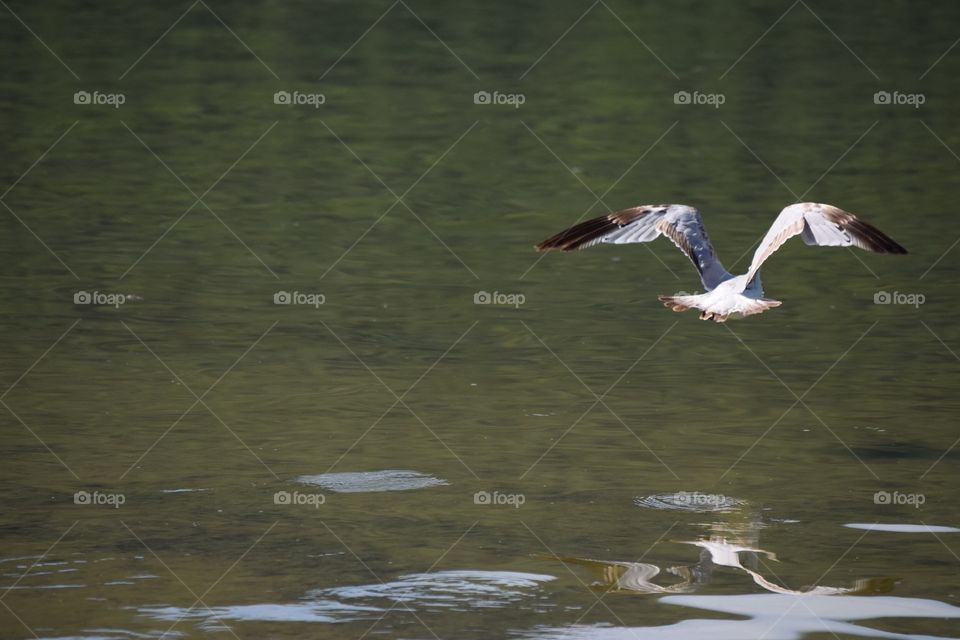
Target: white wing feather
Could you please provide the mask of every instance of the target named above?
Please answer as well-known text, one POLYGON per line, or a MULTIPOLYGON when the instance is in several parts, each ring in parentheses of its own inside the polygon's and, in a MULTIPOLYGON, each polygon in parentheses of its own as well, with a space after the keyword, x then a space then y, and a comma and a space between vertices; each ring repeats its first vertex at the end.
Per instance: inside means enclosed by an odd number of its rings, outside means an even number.
POLYGON ((904 248, 874 227, 850 213, 831 205, 807 202, 790 205, 783 209, 770 228, 755 252, 747 277, 747 282, 751 280, 764 262, 791 237, 802 234, 802 238, 807 245, 816 246, 854 246, 871 252, 902 254, 907 253, 904 248))

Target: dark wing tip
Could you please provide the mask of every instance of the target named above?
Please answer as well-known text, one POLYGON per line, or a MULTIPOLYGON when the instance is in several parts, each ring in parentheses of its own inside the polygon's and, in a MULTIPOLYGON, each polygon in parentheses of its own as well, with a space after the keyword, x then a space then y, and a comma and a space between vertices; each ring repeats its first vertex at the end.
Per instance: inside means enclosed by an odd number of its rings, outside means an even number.
POLYGON ((861 238, 869 250, 881 254, 888 254, 903 255, 908 253, 907 249, 872 225, 853 216, 844 226, 861 238))
POLYGON ((608 214, 579 223, 544 240, 533 247, 539 252, 552 250, 571 251, 583 248, 590 243, 603 237, 616 229, 621 228, 648 212, 644 207, 637 207, 608 214))
POLYGON ((549 239, 534 245, 534 249, 538 252, 544 252, 558 248, 558 247, 550 243, 549 239))
POLYGON ((901 245, 891 240, 892 244, 892 248, 886 252, 889 253, 899 255, 905 255, 909 253, 907 249, 901 245))
POLYGON ((850 213, 831 206, 830 210, 826 211, 827 217, 836 224, 862 241, 865 249, 877 253, 903 255, 908 253, 908 250, 874 226, 850 213))
POLYGON ((535 249, 540 252, 552 250, 570 251, 575 248, 576 242, 583 234, 579 232, 576 226, 560 232, 546 239, 535 245, 535 249))
POLYGON ((570 251, 582 248, 586 244, 605 235, 618 226, 605 215, 577 224, 554 235, 535 245, 537 251, 559 250, 564 251, 570 251))

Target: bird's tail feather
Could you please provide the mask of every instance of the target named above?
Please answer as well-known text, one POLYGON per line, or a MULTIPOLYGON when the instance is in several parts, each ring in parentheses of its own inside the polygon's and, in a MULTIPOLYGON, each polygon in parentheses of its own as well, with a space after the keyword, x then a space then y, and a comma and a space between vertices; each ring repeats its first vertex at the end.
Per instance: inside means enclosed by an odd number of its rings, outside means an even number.
POLYGON ((711 320, 715 322, 725 322, 731 317, 740 318, 761 313, 781 305, 781 301, 761 298, 757 299, 739 296, 734 305, 721 307, 705 303, 706 294, 690 295, 658 296, 659 300, 668 308, 675 312, 681 312, 694 308, 701 310, 700 320, 711 320))

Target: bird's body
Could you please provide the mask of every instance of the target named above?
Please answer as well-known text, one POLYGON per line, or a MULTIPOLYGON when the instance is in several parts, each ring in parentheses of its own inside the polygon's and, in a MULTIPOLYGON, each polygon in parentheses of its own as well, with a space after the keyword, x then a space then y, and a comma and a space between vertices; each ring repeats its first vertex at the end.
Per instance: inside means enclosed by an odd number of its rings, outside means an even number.
POLYGON ((746 287, 746 275, 729 277, 714 288, 702 294, 678 294, 671 296, 661 296, 657 298, 673 311, 680 312, 693 308, 700 309, 702 319, 723 322, 732 317, 743 317, 764 312, 769 309, 780 305, 781 301, 763 298, 763 290, 758 286, 746 287))
POLYGON ((666 236, 690 259, 700 276, 706 292, 701 294, 680 294, 658 297, 667 307, 679 312, 694 308, 701 310, 700 319, 723 322, 730 318, 754 315, 780 305, 780 301, 764 298, 760 277, 760 267, 766 259, 791 237, 800 235, 806 244, 820 246, 853 246, 879 253, 906 254, 904 248, 874 227, 853 215, 834 206, 816 203, 797 203, 783 209, 757 248, 748 271, 741 275, 730 274, 719 260, 706 232, 701 216, 695 208, 682 204, 647 205, 626 209, 580 223, 553 236, 536 245, 536 249, 542 251, 557 249, 565 251, 580 249, 602 243, 622 244, 648 242, 662 235, 666 236))

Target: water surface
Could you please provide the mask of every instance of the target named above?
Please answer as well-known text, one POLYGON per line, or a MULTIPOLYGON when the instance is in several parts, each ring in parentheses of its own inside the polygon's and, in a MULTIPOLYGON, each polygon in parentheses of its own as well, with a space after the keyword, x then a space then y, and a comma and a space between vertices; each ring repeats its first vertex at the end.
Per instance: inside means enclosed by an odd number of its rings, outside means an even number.
POLYGON ((957 437, 960 336, 954 308, 960 268, 955 217, 960 49, 954 49, 960 9, 948 3, 590 3, 525 1, 452 7, 436 2, 243 3, 229 0, 188 5, 13 3, 0 12, 2 195, 2 465, 0 636, 12 638, 271 637, 767 637, 958 637, 957 437), (641 203, 684 202, 699 207, 726 266, 744 270, 751 249, 780 208, 798 199, 830 202, 868 218, 911 251, 905 258, 787 245, 763 268, 766 291, 784 305, 760 317, 718 326, 663 310, 655 296, 699 288, 689 262, 667 242, 541 257, 531 245, 582 217, 641 203), (124 95, 123 105, 74 104, 74 93, 124 95), (682 92, 725 96, 722 106, 675 103, 682 92), (923 105, 876 104, 874 94, 924 95, 923 105), (480 91, 525 97, 522 105, 474 103, 480 91), (276 104, 276 92, 324 97, 323 104, 276 104))

